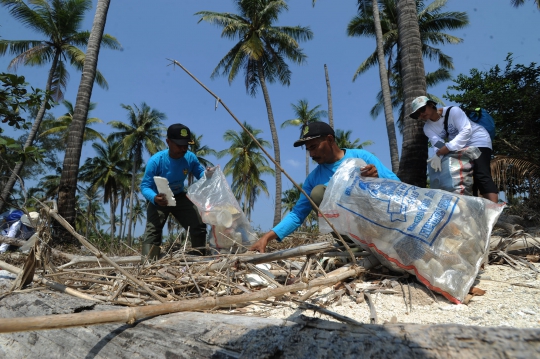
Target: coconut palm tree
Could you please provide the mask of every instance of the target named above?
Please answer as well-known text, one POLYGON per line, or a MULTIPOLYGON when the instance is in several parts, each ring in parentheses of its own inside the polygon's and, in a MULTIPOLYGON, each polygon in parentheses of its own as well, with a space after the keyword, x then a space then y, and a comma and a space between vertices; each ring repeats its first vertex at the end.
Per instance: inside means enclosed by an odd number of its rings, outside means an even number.
MULTIPOLYGON (((102 45, 107 45, 106 41, 109 36, 103 34, 110 1, 111 0, 98 0, 91 33, 89 37, 86 55, 82 68, 82 75, 77 94, 73 120, 70 130, 64 158, 63 169, 59 194, 59 213, 69 222, 73 220, 75 205, 75 197, 77 182, 83 139, 93 86, 94 81, 99 80, 100 74, 97 70, 97 64, 99 52, 102 45)), ((73 238, 61 230, 61 237, 68 239, 73 238)), ((120 44, 116 42, 116 48, 120 48, 120 44)))
MULTIPOLYGON (((456 44, 462 42, 461 38, 455 37, 441 31, 447 29, 453 30, 462 28, 469 24, 466 12, 441 12, 442 8, 446 5, 447 0, 437 0, 425 7, 422 1, 416 0, 417 13, 417 20, 419 24, 422 44, 422 53, 425 58, 432 59, 437 59, 441 68, 433 73, 425 75, 440 82, 448 78, 439 75, 449 74, 448 69, 453 69, 452 59, 437 48, 431 45, 444 44, 456 44)), ((383 55, 378 53, 379 49, 388 58, 386 71, 380 68, 378 72, 385 73, 390 83, 396 78, 400 80, 402 76, 400 68, 398 33, 397 0, 378 0, 382 9, 380 23, 382 35, 382 45, 377 47, 375 52, 370 55, 359 67, 353 77, 353 81, 360 75, 379 62, 379 67, 383 66, 383 55)), ((378 24, 374 20, 378 7, 374 5, 374 0, 358 0, 358 15, 352 19, 347 28, 348 36, 369 36, 376 37, 378 24)), ((390 106, 403 108, 404 99, 400 97, 400 101, 388 101, 384 104, 385 96, 379 94, 377 98, 377 111, 371 111, 372 116, 384 107, 390 146, 393 171, 397 173, 397 167, 398 156, 393 117, 390 106)), ((403 111, 398 119, 398 126, 402 128, 403 111)), ((388 84, 381 78, 383 92, 388 84)), ((399 91, 393 94, 398 95, 403 92, 399 91)))
MULTIPOLYGON (((401 74, 403 83, 403 95, 405 106, 405 113, 409 114, 411 110, 411 102, 415 98, 426 94, 426 80, 422 54, 422 44, 417 13, 417 5, 415 0, 400 0, 397 5, 398 23, 398 39, 401 74)), ((401 155, 398 176, 402 181, 420 187, 426 187, 427 137, 423 134, 423 123, 407 116, 405 120, 401 155)))
POLYGON ((132 217, 130 221, 133 224, 132 233, 134 233, 135 229, 137 223, 144 224, 143 220, 145 219, 146 213, 146 206, 142 200, 141 202, 139 198, 138 197, 135 203, 135 204, 131 213, 132 217))
POLYGON ((340 129, 336 129, 336 136, 335 141, 339 148, 354 149, 362 149, 366 146, 373 145, 373 141, 370 140, 362 142, 358 138, 351 142, 350 137, 353 131, 349 130, 345 131, 340 129))
MULTIPOLYGON (((109 135, 109 139, 115 141, 120 141, 123 151, 127 153, 132 161, 132 174, 130 196, 129 195, 130 211, 131 213, 135 186, 135 178, 142 164, 142 155, 146 152, 152 155, 166 147, 162 139, 163 133, 166 129, 163 125, 166 115, 158 110, 150 108, 147 104, 143 102, 140 107, 121 104, 121 106, 128 111, 128 124, 120 121, 110 121, 109 125, 118 130, 109 135)), ((128 245, 132 246, 131 226, 132 214, 129 215, 130 222, 128 228, 127 241, 128 245)))
MULTIPOLYGON (((298 104, 291 104, 296 118, 287 120, 281 124, 281 129, 290 126, 296 126, 300 127, 300 138, 302 137, 303 129, 311 123, 319 121, 322 117, 326 117, 328 113, 324 110, 320 110, 320 104, 310 109, 309 108, 308 100, 303 99, 298 101, 298 104)), ((306 178, 309 174, 309 154, 306 150, 306 178)))
POLYGON ((95 191, 100 188, 104 191, 103 199, 105 204, 110 202, 111 241, 113 240, 116 226, 116 221, 115 214, 118 203, 118 198, 119 190, 123 184, 128 184, 132 175, 125 170, 129 166, 131 159, 126 158, 126 154, 122 149, 123 144, 120 142, 107 141, 104 145, 95 142, 92 146, 98 156, 87 158, 80 170, 80 180, 89 183, 95 191))
POLYGON ((390 88, 387 70, 385 66, 382 33, 378 5, 377 0, 372 0, 373 21, 374 23, 376 42, 376 49, 379 67, 379 76, 381 84, 382 97, 384 106, 386 125, 389 142, 390 156, 391 158, 392 172, 397 173, 399 169, 399 154, 397 144, 397 140, 395 132, 395 126, 391 102, 390 88))
POLYGON ((291 72, 287 63, 286 59, 298 64, 305 63, 306 56, 297 42, 311 39, 313 35, 309 27, 275 26, 280 14, 289 9, 285 0, 235 0, 239 14, 202 11, 194 14, 200 16, 199 22, 204 21, 223 27, 222 37, 239 40, 218 64, 212 73, 212 77, 222 74, 228 76, 229 84, 235 79, 240 70, 244 70, 246 90, 250 95, 255 96, 259 85, 262 90, 266 106, 274 150, 274 158, 277 164, 275 170, 276 190, 275 197, 274 226, 281 220, 281 191, 280 148, 267 83, 272 83, 276 81, 283 85, 290 85, 291 72))
POLYGON ((79 209, 85 218, 85 237, 89 239, 89 233, 99 229, 101 225, 107 222, 108 217, 102 205, 103 193, 99 188, 92 186, 87 187, 80 187, 79 190, 81 200, 77 202, 79 205, 79 209))
POLYGON ((230 147, 217 153, 217 157, 221 158, 227 155, 232 156, 223 169, 224 175, 232 175, 232 183, 231 188, 237 200, 242 203, 244 212, 249 221, 254 204, 261 191, 269 195, 265 180, 260 179, 263 174, 269 174, 274 175, 274 170, 269 166, 268 161, 255 142, 247 132, 251 133, 262 146, 267 148, 271 147, 270 143, 262 138, 256 138, 263 131, 254 128, 244 122, 244 126, 248 132, 243 130, 239 133, 233 130, 227 130, 223 136, 224 141, 232 143, 230 147))
MULTIPOLYGON (((69 77, 66 64, 68 62, 78 69, 82 70, 86 55, 79 47, 86 47, 89 43, 90 32, 80 30, 85 14, 92 6, 92 0, 31 0, 32 8, 20 0, 0 0, 0 5, 7 7, 11 15, 22 22, 26 26, 39 32, 45 36, 45 40, 0 40, 0 56, 7 52, 16 56, 10 63, 9 68, 15 69, 20 65, 44 65, 51 62, 51 64, 45 89, 47 93, 37 114, 24 146, 25 149, 31 146, 37 134, 46 109, 51 108, 50 99, 57 101, 63 99, 63 93, 69 77)), ((7 199, 25 162, 20 162, 15 167, 0 196, 0 212, 4 204, 3 199, 7 199)), ((120 43, 109 34, 99 38, 99 44, 112 49, 121 49, 120 43)), ((107 82, 101 73, 97 71, 94 80, 102 87, 107 88, 107 82)), ((84 125, 80 137, 84 132, 84 125)))
MULTIPOLYGON (((511 2, 512 6, 516 7, 516 8, 520 6, 524 5, 525 1, 526 0, 511 0, 511 2)), ((534 0, 538 9, 540 9, 540 0, 534 0)))
POLYGON ((327 88, 327 93, 328 113, 329 124, 333 129, 334 127, 333 114, 333 109, 331 91, 330 79, 329 78, 327 65, 325 64, 324 63, 325 75, 326 82, 327 88))
MULTIPOLYGON (((216 156, 217 152, 206 145, 202 146, 201 144, 203 135, 197 136, 192 130, 191 132, 193 144, 189 145, 189 150, 196 155, 200 163, 204 167, 213 167, 214 165, 213 163, 205 158, 205 156, 212 155, 216 156)), ((188 179, 188 185, 192 184, 194 179, 193 174, 190 173, 188 179)))
MULTIPOLYGON (((445 44, 459 44, 464 40, 441 31, 462 29, 469 24, 468 15, 464 12, 442 12, 442 8, 446 5, 447 0, 436 0, 425 7, 423 1, 415 0, 416 21, 419 27, 421 43, 421 49, 423 57, 432 60, 437 60, 440 67, 447 69, 453 69, 452 58, 432 45, 445 44)), ((397 8, 399 2, 395 0, 379 0, 381 29, 383 37, 383 51, 387 59, 387 69, 389 73, 400 73, 399 38, 397 8)), ((373 18, 373 11, 372 0, 358 0, 358 14, 348 23, 347 30, 348 37, 362 36, 375 37, 376 33, 373 18)), ((376 49, 369 57, 360 64, 353 77, 353 81, 379 62, 376 49)))
MULTIPOLYGON (((43 126, 47 128, 46 130, 41 133, 38 137, 45 137, 54 134, 59 134, 61 142, 65 144, 68 142, 69 127, 73 120, 73 115, 74 111, 73 104, 67 100, 61 101, 68 111, 65 114, 55 119, 49 120, 43 120, 43 126)), ((94 117, 86 119, 86 126, 83 138, 83 142, 92 141, 99 139, 104 142, 106 141, 101 133, 89 127, 89 125, 97 123, 104 123, 101 119, 94 117)), ((96 103, 90 103, 89 108, 89 112, 95 109, 97 105, 96 103)))

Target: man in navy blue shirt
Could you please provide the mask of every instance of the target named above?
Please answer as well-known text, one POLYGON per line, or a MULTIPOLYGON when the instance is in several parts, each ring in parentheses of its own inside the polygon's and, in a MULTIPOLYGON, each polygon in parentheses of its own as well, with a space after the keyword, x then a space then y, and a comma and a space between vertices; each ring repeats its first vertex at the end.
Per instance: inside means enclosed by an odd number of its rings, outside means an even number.
MULTIPOLYGON (((364 149, 340 149, 336 143, 334 130, 325 122, 314 122, 304 127, 302 138, 294 142, 294 147, 305 145, 310 157, 319 164, 309 175, 302 186, 303 190, 307 193, 318 206, 322 201, 327 184, 343 160, 349 158, 361 158, 368 164, 360 170, 363 177, 376 177, 392 179, 399 181, 399 179, 392 171, 385 167, 377 157, 364 149)), ((275 239, 280 241, 299 227, 312 210, 311 202, 302 194, 290 213, 270 231, 263 235, 250 249, 264 253, 268 242, 275 239)))

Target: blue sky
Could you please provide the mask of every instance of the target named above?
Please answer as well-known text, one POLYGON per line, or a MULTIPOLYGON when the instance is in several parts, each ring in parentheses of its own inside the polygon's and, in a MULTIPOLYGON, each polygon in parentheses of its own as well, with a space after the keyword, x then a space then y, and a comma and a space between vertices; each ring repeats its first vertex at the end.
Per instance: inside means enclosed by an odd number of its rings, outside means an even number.
MULTIPOLYGON (((232 40, 220 38, 220 28, 206 23, 197 23, 196 11, 236 12, 233 0, 112 0, 105 32, 118 38, 124 51, 101 50, 98 67, 109 83, 109 91, 94 86, 92 101, 99 105, 90 115, 101 119, 106 123, 93 127, 106 134, 112 129, 105 124, 113 119, 127 121, 127 113, 119 104, 139 105, 143 102, 167 115, 166 126, 179 122, 189 126, 197 135, 203 135, 203 143, 218 151, 228 147, 221 137, 227 129, 242 130, 222 107, 214 109, 215 101, 206 91, 179 68, 173 68, 167 58, 177 60, 223 100, 236 117, 263 131, 261 136, 272 142, 262 93, 253 98, 246 94, 241 75, 230 86, 224 76, 211 80, 209 76, 219 61, 234 44, 232 40)), ((311 107, 318 105, 327 110, 326 87, 323 64, 327 64, 331 83, 335 128, 352 130, 352 139, 371 140, 375 143, 365 148, 378 156, 387 167, 391 167, 385 123, 382 116, 374 120, 368 115, 380 86, 377 67, 351 82, 358 65, 375 50, 375 40, 370 38, 351 38, 346 36, 346 26, 356 12, 357 0, 318 0, 314 8, 311 0, 290 0, 289 11, 281 15, 279 25, 309 26, 314 34, 313 40, 300 44, 308 57, 306 65, 291 65, 292 79, 289 87, 273 84, 268 86, 280 142, 282 165, 295 181, 302 182, 305 176, 305 152, 291 145, 300 136, 297 128, 279 128, 282 122, 295 116, 290 105, 306 98, 311 107)), ((463 44, 442 46, 442 51, 453 58, 455 68, 451 75, 468 74, 470 69, 488 70, 496 64, 503 65, 507 53, 512 52, 515 64, 529 64, 540 60, 540 14, 532 0, 517 9, 512 7, 509 0, 449 0, 444 11, 466 11, 471 22, 467 28, 449 33, 464 39, 463 44)), ((272 227, 275 180, 269 176, 266 180, 271 193, 270 197, 260 197, 253 210, 252 225, 266 231, 272 227)), ((42 39, 41 35, 23 27, 2 7, 0 11, 0 37, 11 40, 42 39)), ((32 86, 44 89, 48 68, 19 67, 17 73, 24 76, 32 86)), ((70 68, 70 77, 65 98, 74 103, 81 74, 70 68)), ((453 82, 448 81, 428 91, 440 97, 453 82)), ((91 29, 95 6, 89 13, 82 29, 91 29)), ((11 56, 0 57, 0 71, 6 71, 11 56)), ((91 146, 84 146, 83 159, 94 155, 91 146)), ((437 69, 437 64, 425 60, 426 71, 437 69)), ((61 104, 52 111, 57 117, 66 111, 61 104)), ((291 188, 293 184, 283 175, 283 190, 291 188)), ((210 157, 210 161, 223 166, 227 160, 210 157)), ((399 147, 402 138, 398 135, 399 147)))

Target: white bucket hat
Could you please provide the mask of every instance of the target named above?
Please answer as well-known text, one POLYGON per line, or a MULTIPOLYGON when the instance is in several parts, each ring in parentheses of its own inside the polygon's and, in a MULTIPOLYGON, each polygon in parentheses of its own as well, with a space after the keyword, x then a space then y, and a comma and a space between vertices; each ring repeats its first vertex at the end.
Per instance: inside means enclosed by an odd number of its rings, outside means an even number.
POLYGON ((25 215, 21 216, 21 222, 27 226, 30 227, 35 228, 39 220, 39 213, 37 212, 29 212, 29 214, 28 215, 24 214, 25 215))
POLYGON ((436 102, 430 99, 426 96, 419 96, 413 100, 411 105, 412 109, 412 111, 410 115, 409 116, 414 119, 418 119, 419 115, 420 114, 416 113, 419 109, 425 106, 430 102, 436 105, 436 102))

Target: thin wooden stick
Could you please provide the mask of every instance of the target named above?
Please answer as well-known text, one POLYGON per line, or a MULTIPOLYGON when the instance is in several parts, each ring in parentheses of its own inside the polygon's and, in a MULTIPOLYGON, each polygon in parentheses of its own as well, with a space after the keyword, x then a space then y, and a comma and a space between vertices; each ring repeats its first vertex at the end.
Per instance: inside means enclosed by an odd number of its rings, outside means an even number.
POLYGON ((189 233, 189 226, 186 232, 187 233, 186 238, 184 245, 184 247, 182 253, 182 257, 186 266, 187 270, 188 273, 190 277, 198 291, 199 295, 199 297, 202 297, 202 294, 197 282, 194 278, 190 268, 189 265, 186 260, 185 251, 188 239, 189 233))
POLYGON ((406 314, 410 314, 409 306, 408 305, 406 298, 406 296, 403 284, 400 282, 398 282, 400 285, 402 291, 402 295, 404 302, 404 303, 406 307, 406 314))
MULTIPOLYGON (((345 316, 339 314, 329 310, 316 305, 296 300, 292 301, 299 303, 299 308, 306 310, 312 310, 332 317, 340 321, 345 323, 350 324, 357 326, 364 326, 364 323, 359 322, 349 317, 345 316)), ((370 330, 365 328, 369 333, 376 334, 370 330)))
MULTIPOLYGON (((105 260, 99 258, 88 256, 76 256, 69 262, 58 267, 58 269, 66 269, 69 267, 79 264, 84 264, 95 263, 100 264, 100 262, 105 260)), ((126 257, 110 257, 109 259, 113 261, 118 264, 140 263, 141 259, 141 256, 130 256, 126 257)))
POLYGON ((369 306, 370 310, 370 323, 373 324, 377 324, 377 314, 370 294, 366 292, 363 293, 369 306))

